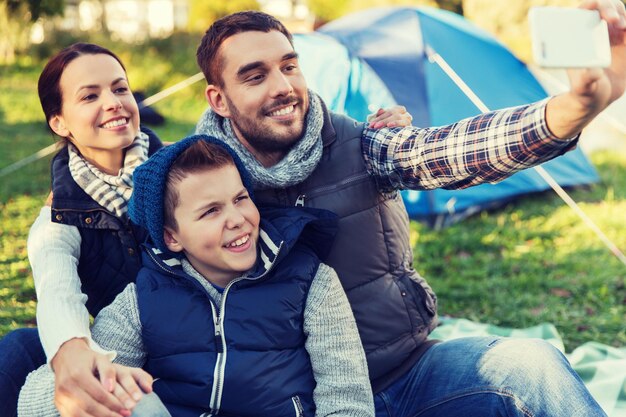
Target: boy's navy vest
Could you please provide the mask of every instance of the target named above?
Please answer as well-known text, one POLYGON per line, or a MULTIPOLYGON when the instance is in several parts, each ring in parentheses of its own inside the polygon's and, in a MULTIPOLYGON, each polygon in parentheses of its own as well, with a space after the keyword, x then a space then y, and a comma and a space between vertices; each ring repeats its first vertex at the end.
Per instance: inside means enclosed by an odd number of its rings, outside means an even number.
MULTIPOLYGON (((129 282, 133 282, 141 266, 140 245, 146 237, 145 231, 128 220, 123 220, 107 211, 81 189, 72 177, 69 168, 69 154, 66 146, 53 159, 51 169, 53 199, 51 214, 53 222, 76 226, 81 236, 80 256, 77 267, 81 283, 81 291, 89 297, 85 305, 92 316, 96 316, 101 309, 110 304, 129 282)), ((157 136, 147 128, 141 127, 142 131, 150 137, 149 156, 163 146, 157 136)))
POLYGON ((178 261, 149 247, 144 254, 144 266, 137 277, 137 292, 144 345, 148 360, 143 368, 157 379, 152 387, 173 415, 179 417, 210 415, 246 417, 251 416, 312 416, 316 413, 312 395, 315 384, 309 356, 305 348, 306 337, 303 330, 303 316, 309 289, 320 263, 319 256, 330 246, 326 232, 334 229, 334 220, 311 233, 299 232, 317 219, 303 211, 290 209, 262 210, 262 230, 272 237, 269 242, 260 236, 260 246, 269 261, 265 265, 261 256, 250 279, 235 280, 223 291, 221 306, 217 304, 196 280, 184 273, 178 261), (276 239, 276 229, 280 230, 281 244, 276 239))
POLYGON ((323 155, 314 172, 303 182, 285 189, 255 190, 255 197, 261 204, 298 205, 329 210, 339 215, 339 230, 326 263, 335 269, 350 301, 365 351, 374 392, 378 392, 410 369, 433 342, 427 340, 427 336, 436 325, 436 297, 429 285, 412 267, 413 255, 409 237, 409 222, 407 213, 399 192, 382 193, 377 183, 368 173, 362 153, 361 138, 364 126, 345 116, 326 112, 322 131, 323 155))

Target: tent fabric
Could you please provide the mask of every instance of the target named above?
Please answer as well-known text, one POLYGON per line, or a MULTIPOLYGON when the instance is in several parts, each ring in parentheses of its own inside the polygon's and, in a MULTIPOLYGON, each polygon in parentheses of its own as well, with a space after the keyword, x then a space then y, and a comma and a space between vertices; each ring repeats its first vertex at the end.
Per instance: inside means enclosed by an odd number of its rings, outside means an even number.
POLYGON ((396 106, 396 101, 386 85, 374 71, 361 59, 351 56, 348 50, 341 44, 331 37, 318 33, 294 34, 294 47, 299 54, 300 65, 310 88, 319 94, 331 110, 340 113, 347 114, 357 120, 364 121, 369 114, 375 112, 378 108, 396 106))
MULTIPOLYGON (((365 120, 365 116, 378 108, 398 104, 404 105, 413 116, 415 126, 438 126, 476 115, 480 112, 437 64, 429 61, 425 51, 430 48, 440 55, 489 108, 498 109, 537 101, 547 97, 546 92, 523 62, 490 35, 454 13, 427 7, 386 7, 370 9, 348 15, 322 26, 317 33, 296 35, 295 46, 301 57, 301 64, 310 87, 319 93, 334 111, 345 113, 358 120, 365 120)), ((531 168, 517 174, 497 184, 487 184, 463 190, 402 191, 410 217, 434 225, 444 226, 483 209, 499 206, 519 195, 547 190, 550 186, 531 168)), ((562 187, 598 182, 597 173, 581 150, 576 150, 542 165, 562 187)))
MULTIPOLYGON (((609 417, 626 417, 626 347, 616 348, 596 342, 588 342, 575 349, 566 356, 593 396, 609 417)), ((556 328, 551 323, 543 323, 536 326, 523 329, 516 329, 475 322, 466 319, 442 318, 441 325, 432 332, 429 338, 443 340, 450 340, 463 337, 484 336, 500 336, 518 338, 538 338, 548 341, 565 354, 562 340, 556 328)))

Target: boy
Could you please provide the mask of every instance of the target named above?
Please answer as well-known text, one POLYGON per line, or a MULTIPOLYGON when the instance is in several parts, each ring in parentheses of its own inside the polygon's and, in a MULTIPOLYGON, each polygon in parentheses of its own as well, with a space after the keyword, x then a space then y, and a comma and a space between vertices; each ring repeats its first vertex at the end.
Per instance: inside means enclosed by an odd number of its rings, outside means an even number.
MULTIPOLYGON (((131 219, 148 230, 151 240, 143 255, 143 266, 135 284, 131 284, 96 319, 92 335, 104 348, 117 351, 117 362, 127 366, 142 367, 155 378, 153 389, 174 416, 222 415, 241 416, 304 416, 321 415, 374 416, 373 402, 365 358, 351 310, 334 271, 319 260, 329 249, 335 226, 335 217, 325 211, 292 209, 265 209, 262 220, 250 196, 248 176, 237 156, 223 143, 206 136, 192 136, 161 150, 134 172, 135 187, 129 209, 131 219)), ((30 376, 20 395, 19 414, 26 416, 55 414, 50 394, 51 370, 43 366, 30 376)))

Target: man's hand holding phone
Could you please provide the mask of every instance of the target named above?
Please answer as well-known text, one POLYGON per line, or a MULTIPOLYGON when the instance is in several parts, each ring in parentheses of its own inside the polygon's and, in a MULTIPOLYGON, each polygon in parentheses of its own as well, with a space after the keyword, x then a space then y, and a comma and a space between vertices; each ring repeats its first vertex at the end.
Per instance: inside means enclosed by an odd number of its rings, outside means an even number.
MULTIPOLYGON (((548 127, 554 135, 560 138, 566 138, 575 136, 596 116, 611 103, 623 95, 626 85, 626 10, 623 3, 619 0, 585 0, 580 6, 581 11, 593 11, 599 15, 599 19, 606 23, 610 54, 610 63, 604 67, 593 65, 586 67, 568 67, 568 73, 570 84, 570 91, 551 99, 547 106, 546 115, 548 127)), ((566 29, 568 34, 583 30, 579 27, 571 27, 566 29)))
POLYGON ((601 19, 607 22, 611 55, 611 62, 608 67, 591 71, 570 71, 569 73, 572 89, 577 88, 577 92, 593 101, 597 96, 601 105, 602 99, 607 101, 602 109, 623 95, 626 87, 626 10, 624 4, 618 0, 586 0, 580 5, 582 9, 598 11, 601 19))

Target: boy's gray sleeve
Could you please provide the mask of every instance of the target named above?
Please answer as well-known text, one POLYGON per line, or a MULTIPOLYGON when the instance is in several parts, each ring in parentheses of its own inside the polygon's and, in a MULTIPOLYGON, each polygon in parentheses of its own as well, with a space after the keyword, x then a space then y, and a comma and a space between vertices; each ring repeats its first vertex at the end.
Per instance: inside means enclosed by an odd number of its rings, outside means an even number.
MULTIPOLYGON (((141 334, 141 327, 138 310, 135 284, 129 284, 122 293, 118 295, 112 304, 103 309, 96 318, 92 331, 93 340, 105 349, 115 351, 117 355, 113 362, 132 367, 141 367, 145 361, 145 354, 141 334)), ((18 404, 18 417, 41 417, 58 416, 59 414, 54 404, 54 373, 49 365, 44 365, 30 373, 20 393, 18 404)))
POLYGON ((317 384, 313 394, 316 407, 316 416, 349 416, 374 417, 374 404, 365 355, 350 305, 344 291, 334 270, 325 264, 320 264, 317 274, 311 286, 304 315, 304 330, 307 336, 306 348, 310 356, 314 375, 317 384))
POLYGON ((116 298, 113 303, 98 314, 92 329, 92 336, 103 349, 115 351, 118 355, 112 362, 131 367, 142 367, 146 359, 146 355, 142 337, 142 332, 135 284, 131 283, 116 298))
POLYGON ((59 414, 54 404, 54 374, 51 368, 46 364, 29 374, 24 385, 21 390, 18 402, 18 417, 35 417, 40 416, 45 417, 54 416, 58 416, 59 414))

